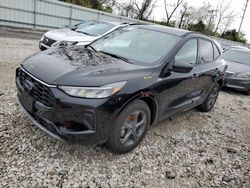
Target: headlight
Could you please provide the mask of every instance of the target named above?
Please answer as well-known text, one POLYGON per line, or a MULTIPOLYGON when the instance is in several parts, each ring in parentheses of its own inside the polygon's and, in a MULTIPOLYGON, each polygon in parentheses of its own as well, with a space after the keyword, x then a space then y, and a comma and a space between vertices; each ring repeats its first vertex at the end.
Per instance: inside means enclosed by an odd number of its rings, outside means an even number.
POLYGON ((41 41, 43 41, 45 36, 44 35, 41 37, 41 41))
POLYGON ((242 78, 250 78, 250 72, 245 72, 243 73, 237 73, 236 72, 235 77, 242 78))
POLYGON ((63 47, 76 45, 78 42, 76 41, 77 42, 67 41, 59 41, 57 42, 56 42, 50 46, 55 48, 59 47, 63 47))
POLYGON ((63 86, 59 86, 59 88, 69 95, 72 96, 76 97, 89 98, 105 98, 117 93, 123 88, 126 83, 126 81, 121 81, 123 82, 118 82, 110 84, 105 85, 101 87, 81 87, 63 86))

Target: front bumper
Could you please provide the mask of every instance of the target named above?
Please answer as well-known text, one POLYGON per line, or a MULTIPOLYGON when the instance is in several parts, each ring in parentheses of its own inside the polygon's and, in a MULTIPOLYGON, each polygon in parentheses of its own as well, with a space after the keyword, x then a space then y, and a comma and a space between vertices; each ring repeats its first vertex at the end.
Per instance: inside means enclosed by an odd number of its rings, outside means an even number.
POLYGON ((57 135, 53 133, 53 132, 46 128, 34 118, 32 116, 23 106, 19 100, 18 98, 17 102, 20 108, 24 113, 31 121, 32 123, 38 127, 43 131, 56 139, 61 141, 65 141, 63 140, 57 135))
POLYGON ((230 77, 226 77, 225 80, 225 82, 224 86, 226 87, 235 89, 241 91, 249 91, 250 89, 250 79, 242 78, 230 77))
POLYGON ((49 88, 54 98, 53 102, 51 107, 46 106, 29 93, 20 82, 20 78, 17 76, 16 80, 16 84, 18 91, 18 102, 20 107, 24 112, 29 119, 37 126, 45 132, 56 139, 74 143, 96 144, 100 144, 106 142, 109 137, 111 131, 112 123, 114 120, 113 116, 114 112, 114 108, 113 107, 114 103, 112 100, 112 104, 110 107, 109 100, 111 99, 86 99, 70 97, 56 87, 49 88))

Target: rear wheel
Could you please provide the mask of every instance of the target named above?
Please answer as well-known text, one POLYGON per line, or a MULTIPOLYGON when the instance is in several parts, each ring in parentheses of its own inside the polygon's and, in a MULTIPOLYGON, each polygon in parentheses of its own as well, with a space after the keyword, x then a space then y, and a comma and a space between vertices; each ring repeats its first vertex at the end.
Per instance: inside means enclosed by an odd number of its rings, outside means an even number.
POLYGON ((109 139, 107 143, 109 147, 113 152, 118 153, 125 153, 130 151, 136 147, 141 141, 144 137, 146 133, 150 123, 150 110, 147 104, 141 100, 137 100, 126 107, 123 111, 119 116, 116 122, 113 126, 113 128, 109 139))
POLYGON ((207 112, 211 110, 216 102, 219 94, 220 88, 219 84, 217 83, 216 83, 211 90, 207 98, 204 102, 204 103, 199 106, 199 109, 204 112, 207 112))

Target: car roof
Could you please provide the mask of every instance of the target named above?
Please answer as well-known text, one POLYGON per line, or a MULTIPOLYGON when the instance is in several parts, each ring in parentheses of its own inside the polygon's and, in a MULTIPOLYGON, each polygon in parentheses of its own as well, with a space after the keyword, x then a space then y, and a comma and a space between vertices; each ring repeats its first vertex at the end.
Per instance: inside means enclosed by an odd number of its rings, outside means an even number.
POLYGON ((137 25, 142 28, 149 29, 153 30, 167 33, 178 36, 183 36, 191 33, 195 33, 197 32, 193 32, 181 29, 166 26, 158 25, 159 24, 144 23, 138 22, 140 23, 134 22, 123 22, 115 21, 97 20, 87 20, 89 21, 98 22, 109 23, 114 25, 116 26, 129 24, 127 25, 137 25))
POLYGON ((164 26, 153 24, 152 25, 148 24, 139 24, 140 29, 141 28, 153 30, 162 32, 178 36, 182 37, 188 34, 195 33, 193 32, 181 29, 170 27, 164 26))
POLYGON ((96 22, 109 23, 115 25, 115 26, 127 24, 130 24, 130 22, 125 22, 113 21, 99 20, 87 20, 89 21, 96 22))

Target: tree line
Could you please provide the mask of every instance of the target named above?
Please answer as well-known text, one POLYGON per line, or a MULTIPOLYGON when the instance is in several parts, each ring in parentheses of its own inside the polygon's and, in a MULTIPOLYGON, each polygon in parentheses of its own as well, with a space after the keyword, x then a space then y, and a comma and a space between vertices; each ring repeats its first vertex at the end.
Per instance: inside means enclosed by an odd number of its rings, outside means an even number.
POLYGON ((164 0, 164 8, 165 16, 162 21, 155 20, 152 16, 153 12, 157 6, 157 0, 90 0, 59 0, 66 2, 111 13, 115 13, 127 17, 147 21, 163 25, 173 27, 204 33, 204 34, 218 37, 234 41, 246 43, 245 34, 235 29, 229 29, 235 20, 239 13, 235 12, 232 5, 231 1, 219 0, 215 8, 209 3, 205 3, 200 7, 196 8, 189 5, 187 1, 181 0, 164 0))

